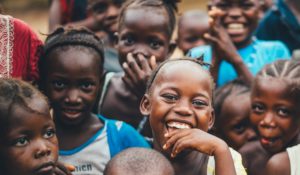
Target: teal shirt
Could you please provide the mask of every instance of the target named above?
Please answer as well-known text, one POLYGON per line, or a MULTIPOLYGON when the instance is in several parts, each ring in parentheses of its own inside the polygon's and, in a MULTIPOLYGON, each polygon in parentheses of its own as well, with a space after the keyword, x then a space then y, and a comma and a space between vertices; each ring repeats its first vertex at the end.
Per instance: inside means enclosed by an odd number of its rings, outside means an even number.
MULTIPOLYGON (((266 41, 258 40, 254 39, 252 43, 246 47, 238 50, 239 55, 242 57, 243 61, 251 73, 255 76, 265 65, 273 62, 280 59, 290 59, 291 55, 288 49, 282 42, 278 41, 266 41)), ((237 73, 232 65, 226 61, 222 61, 220 66, 217 84, 218 87, 222 86, 238 77, 237 73)), ((209 46, 200 46, 195 48, 191 49, 188 55, 193 58, 197 58, 204 54, 204 61, 211 64, 212 54, 212 48, 209 46)))

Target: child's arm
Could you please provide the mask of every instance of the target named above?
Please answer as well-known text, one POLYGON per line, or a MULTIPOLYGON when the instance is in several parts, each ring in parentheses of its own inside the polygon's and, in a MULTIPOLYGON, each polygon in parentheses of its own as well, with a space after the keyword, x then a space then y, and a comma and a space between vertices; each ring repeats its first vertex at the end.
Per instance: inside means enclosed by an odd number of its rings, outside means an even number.
POLYGON ((153 56, 151 56, 149 61, 144 55, 140 54, 137 55, 137 58, 134 57, 132 53, 128 53, 126 62, 124 62, 122 66, 125 73, 123 80, 127 86, 131 89, 132 89, 132 92, 135 92, 137 96, 141 99, 145 92, 147 82, 153 70, 156 66, 156 58, 153 56))
POLYGON ((165 136, 168 140, 164 146, 164 149, 172 148, 171 156, 174 157, 182 151, 188 149, 196 150, 202 153, 214 156, 215 162, 215 169, 216 175, 234 175, 236 174, 232 157, 229 148, 226 143, 222 140, 214 136, 199 129, 180 129, 166 134, 165 136))
MULTIPOLYGON (((217 75, 220 63, 221 63, 221 59, 223 59, 228 62, 233 66, 237 73, 239 77, 245 81, 245 82, 250 84, 253 78, 252 74, 244 63, 241 57, 238 53, 236 48, 224 28, 221 24, 220 19, 222 15, 221 11, 213 7, 209 14, 211 18, 210 21, 211 31, 210 33, 206 33, 204 34, 204 38, 213 44, 214 55, 214 59, 217 59, 211 62, 217 64, 212 66, 216 66, 212 69, 212 75, 216 77, 213 78, 217 78, 217 75)), ((217 81, 217 79, 214 80, 217 81)))

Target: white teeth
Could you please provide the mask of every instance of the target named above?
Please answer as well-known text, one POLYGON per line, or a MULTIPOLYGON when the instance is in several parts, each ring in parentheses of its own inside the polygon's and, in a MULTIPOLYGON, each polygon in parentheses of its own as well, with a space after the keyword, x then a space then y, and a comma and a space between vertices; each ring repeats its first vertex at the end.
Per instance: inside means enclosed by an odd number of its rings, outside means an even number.
POLYGON ((244 25, 243 24, 235 23, 231 23, 233 24, 229 24, 227 27, 228 29, 232 29, 239 30, 244 29, 244 25))
POLYGON ((185 123, 174 122, 170 122, 166 125, 169 127, 179 129, 190 129, 191 127, 191 126, 185 123))

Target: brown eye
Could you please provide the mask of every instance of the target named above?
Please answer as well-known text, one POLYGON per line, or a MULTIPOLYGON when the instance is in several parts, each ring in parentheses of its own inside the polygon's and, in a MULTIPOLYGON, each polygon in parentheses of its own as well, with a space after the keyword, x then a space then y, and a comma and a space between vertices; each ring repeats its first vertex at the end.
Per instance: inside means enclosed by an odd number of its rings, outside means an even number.
POLYGON ((252 104, 252 112, 259 114, 263 113, 264 112, 264 108, 263 105, 259 104, 254 104, 256 103, 252 104))
POLYGON ((29 141, 27 137, 22 137, 18 138, 15 142, 15 146, 20 147, 27 146, 25 145, 29 144, 29 141))

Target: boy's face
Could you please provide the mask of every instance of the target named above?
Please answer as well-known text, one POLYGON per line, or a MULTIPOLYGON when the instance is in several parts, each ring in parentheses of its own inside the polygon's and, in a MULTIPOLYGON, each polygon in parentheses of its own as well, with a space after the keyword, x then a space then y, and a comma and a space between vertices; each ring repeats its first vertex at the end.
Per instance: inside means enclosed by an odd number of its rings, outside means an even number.
POLYGON ((0 146, 1 163, 5 168, 7 174, 14 175, 53 175, 58 156, 58 143, 55 132, 55 126, 49 112, 49 108, 45 101, 37 98, 29 102, 29 107, 40 113, 29 112, 29 110, 24 109, 25 107, 18 105, 13 105, 12 113, 9 119, 8 130, 1 139, 0 146))
POLYGON ((178 29, 178 37, 177 44, 179 48, 183 51, 185 55, 187 54, 189 50, 193 48, 198 46, 205 45, 206 43, 203 37, 203 34, 209 31, 209 24, 207 19, 203 19, 187 18, 187 17, 182 20, 178 29))
MULTIPOLYGON (((162 148, 166 141, 165 134, 177 129, 183 129, 198 128, 204 131, 208 131, 209 127, 213 124, 213 109, 211 105, 211 93, 212 89, 208 73, 201 69, 195 63, 181 62, 178 64, 174 64, 170 63, 162 68, 154 81, 151 89, 149 95, 145 95, 141 103, 141 111, 144 115, 148 115, 154 139, 154 148, 161 152, 165 152, 162 148)), ((170 156, 170 152, 166 153, 170 156)))
POLYGON ((89 3, 90 6, 93 13, 96 18, 97 23, 98 26, 102 26, 104 30, 105 31, 112 36, 117 30, 118 21, 117 21, 121 6, 124 1, 125 0, 90 0, 89 3))
POLYGON ((259 20, 260 7, 259 0, 212 0, 211 6, 216 6, 216 7, 224 12, 223 16, 221 18, 221 25, 223 25, 225 29, 231 38, 234 44, 238 45, 242 45, 249 44, 251 40, 252 35, 256 28, 259 20))
POLYGON ((267 151, 272 153, 276 153, 285 149, 298 134, 300 129, 300 123, 298 118, 300 115, 300 110, 298 106, 296 99, 292 97, 291 93, 289 93, 289 88, 283 80, 279 80, 274 78, 261 78, 256 80, 252 92, 251 99, 252 107, 250 116, 251 122, 255 125, 259 135, 260 142, 267 151))
POLYGON ((54 111, 55 120, 66 125, 76 125, 81 123, 91 112, 99 91, 100 85, 101 70, 97 53, 88 53, 92 51, 85 48, 77 49, 73 48, 62 51, 56 51, 50 55, 47 59, 49 67, 48 67, 46 83, 46 93, 50 101, 54 111))
POLYGON ((128 53, 132 53, 135 58, 138 54, 142 54, 146 59, 150 59, 151 56, 155 56, 157 62, 161 62, 167 59, 169 53, 170 37, 168 34, 167 29, 169 23, 168 20, 167 12, 159 9, 157 10, 153 8, 146 8, 140 9, 134 8, 130 8, 124 13, 123 22, 119 28, 118 43, 119 61, 121 65, 125 62, 127 57, 128 53))
POLYGON ((220 118, 219 124, 217 129, 218 133, 226 142, 230 146, 236 150, 238 150, 245 144, 249 141, 254 140, 256 135, 250 124, 249 117, 251 104, 250 101, 250 94, 248 93, 237 95, 233 95, 226 98, 223 104, 220 114, 219 118, 220 118))

